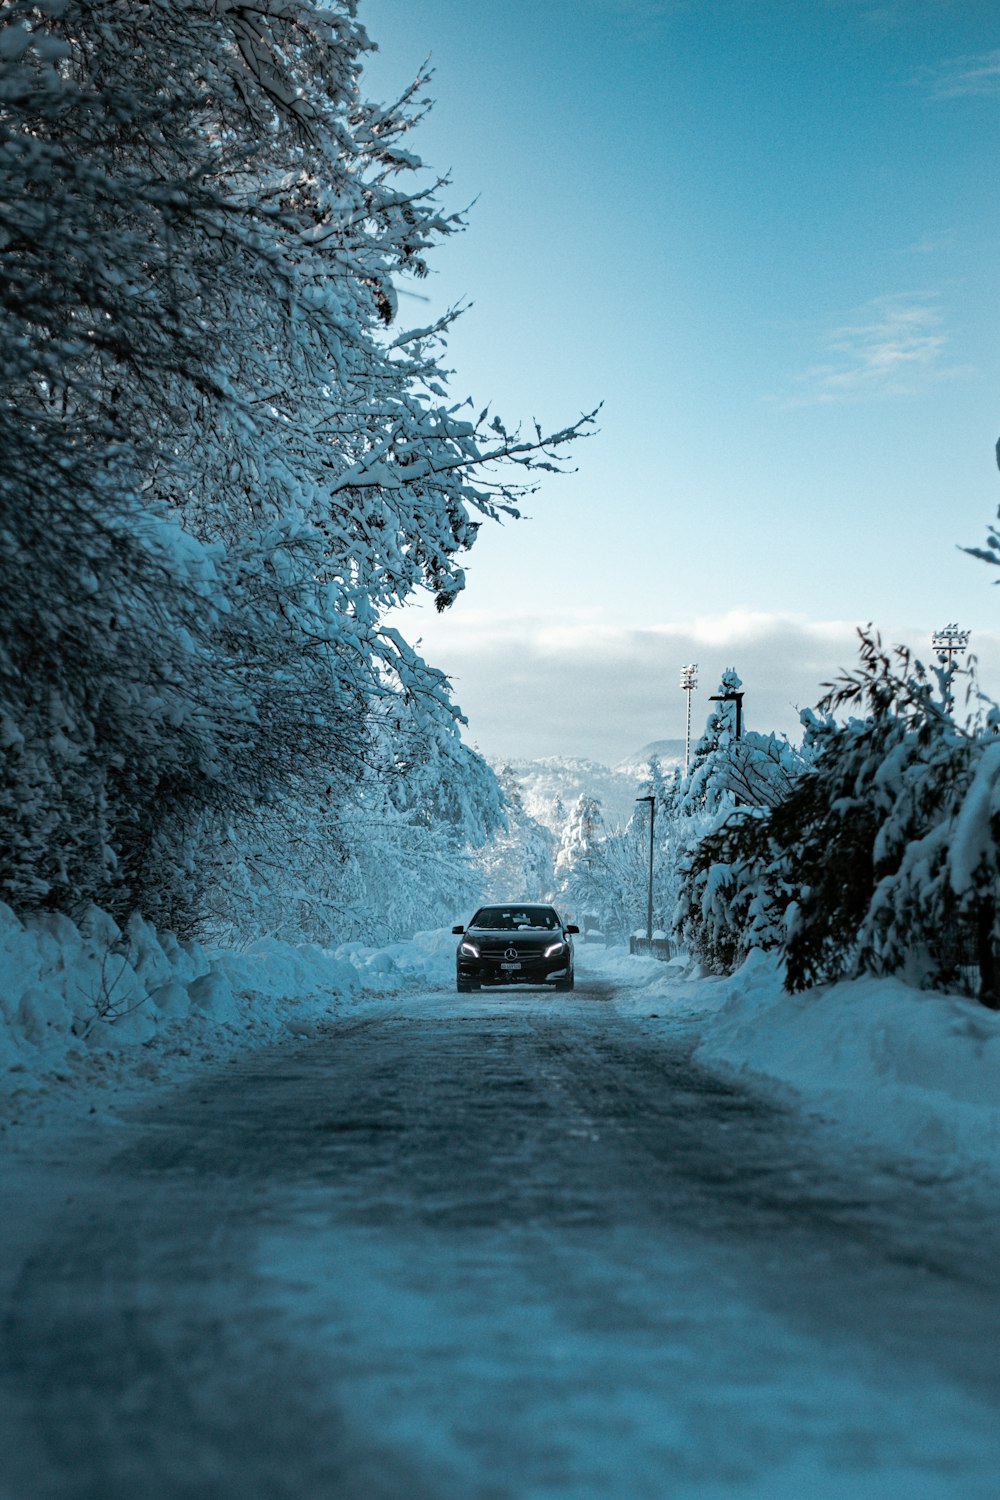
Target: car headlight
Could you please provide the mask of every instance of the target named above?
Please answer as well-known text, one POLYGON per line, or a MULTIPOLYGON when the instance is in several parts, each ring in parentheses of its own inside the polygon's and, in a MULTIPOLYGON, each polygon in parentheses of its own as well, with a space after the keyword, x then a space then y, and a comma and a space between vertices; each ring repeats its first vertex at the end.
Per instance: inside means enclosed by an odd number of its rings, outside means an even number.
POLYGON ((565 943, 560 940, 549 945, 544 951, 544 958, 548 958, 564 951, 566 947, 565 943))
POLYGON ((466 939, 460 945, 459 953, 463 956, 477 958, 481 956, 479 948, 477 944, 466 939))

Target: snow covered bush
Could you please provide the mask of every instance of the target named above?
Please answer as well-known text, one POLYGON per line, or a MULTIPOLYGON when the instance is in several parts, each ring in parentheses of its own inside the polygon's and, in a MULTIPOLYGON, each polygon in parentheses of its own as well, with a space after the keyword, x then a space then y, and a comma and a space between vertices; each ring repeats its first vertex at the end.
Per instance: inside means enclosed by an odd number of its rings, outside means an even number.
POLYGON ((723 674, 716 699, 720 706, 710 714, 704 731, 695 748, 688 776, 677 786, 670 807, 669 836, 675 898, 671 921, 679 940, 712 973, 726 973, 739 965, 753 947, 769 948, 779 944, 781 933, 775 903, 766 881, 769 857, 768 816, 790 795, 808 760, 809 751, 796 749, 785 737, 746 730, 743 722, 741 680, 731 668, 723 674))
MULTIPOLYGON (((979 970, 980 997, 987 1005, 1000 1006, 996 957, 998 939, 996 902, 1000 821, 997 815, 997 709, 974 713, 965 725, 956 724, 952 709, 953 681, 949 673, 926 669, 905 650, 884 651, 877 636, 863 632, 860 671, 842 679, 826 700, 830 709, 861 702, 868 712, 859 727, 851 720, 852 753, 842 757, 855 768, 854 802, 865 807, 874 831, 870 849, 872 895, 859 929, 854 971, 891 972, 907 967, 930 984, 955 984, 962 968, 979 970)), ((976 695, 970 668, 969 697, 976 695)))
MULTIPOLYGON (((458 735, 459 716, 442 682, 383 620, 386 610, 425 588, 446 608, 465 582, 457 560, 484 518, 516 513, 527 470, 552 467, 574 432, 521 435, 449 398, 441 357, 449 319, 415 331, 397 328, 396 279, 425 274, 429 248, 462 225, 437 207, 435 182, 402 143, 423 109, 422 80, 390 107, 364 102, 358 78, 368 42, 352 0, 171 1, 11 0, 0 11, 0 748, 0 893, 14 908, 75 909, 93 900, 123 920, 134 909, 180 929, 201 919, 219 830, 252 843, 274 827, 274 806, 304 785, 343 808, 383 759, 385 725, 394 723, 403 759, 458 735)), ((470 759, 474 803, 493 797, 490 774, 470 759)))
POLYGON ((680 844, 678 894, 672 919, 678 940, 710 974, 729 974, 741 965, 752 948, 769 949, 780 946, 782 938, 780 915, 770 885, 772 846, 769 839, 768 808, 730 808, 714 827, 695 838, 679 829, 674 834, 680 844))
POLYGON ((979 969, 980 997, 986 1005, 999 1006, 997 893, 1000 864, 1000 745, 996 738, 996 710, 958 726, 951 709, 953 683, 945 673, 927 670, 902 647, 887 653, 876 634, 861 633, 861 666, 835 683, 817 711, 804 713, 806 762, 781 799, 768 808, 736 810, 697 845, 689 861, 682 922, 695 951, 724 970, 737 965, 752 947, 780 947, 785 955, 788 988, 796 990, 851 974, 905 971, 924 984, 953 986, 970 969, 979 969), (865 715, 839 719, 836 710, 860 706, 865 715))

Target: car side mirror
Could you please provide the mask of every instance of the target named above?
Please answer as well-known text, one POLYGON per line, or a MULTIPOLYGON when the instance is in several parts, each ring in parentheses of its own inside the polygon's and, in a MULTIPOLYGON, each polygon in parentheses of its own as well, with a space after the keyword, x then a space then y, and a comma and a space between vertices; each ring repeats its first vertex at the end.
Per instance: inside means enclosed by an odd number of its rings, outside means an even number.
POLYGON ((459 925, 453 926, 452 931, 452 935, 459 935, 463 934, 465 930, 464 926, 459 925))
POLYGON ((568 924, 565 929, 568 934, 579 934, 580 928, 574 924, 568 924))

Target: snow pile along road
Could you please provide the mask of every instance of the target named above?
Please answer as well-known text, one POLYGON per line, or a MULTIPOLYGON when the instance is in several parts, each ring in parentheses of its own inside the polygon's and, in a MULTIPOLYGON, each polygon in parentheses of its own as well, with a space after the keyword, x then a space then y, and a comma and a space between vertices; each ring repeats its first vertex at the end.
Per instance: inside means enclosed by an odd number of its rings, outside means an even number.
POLYGON ((792 995, 783 990, 781 968, 774 958, 756 951, 734 976, 726 978, 681 977, 680 967, 589 949, 582 956, 587 966, 628 987, 622 998, 638 1016, 657 1012, 656 1026, 664 1028, 682 1021, 697 1031, 696 1057, 703 1065, 769 1084, 785 1097, 793 1090, 804 1107, 899 1158, 918 1161, 937 1174, 1000 1172, 1000 1017, 967 997, 916 990, 896 978, 862 978, 792 995))
POLYGON ((71 1082, 119 1085, 135 1073, 150 1079, 212 1062, 240 1048, 275 1041, 286 1035, 308 1035, 346 1006, 356 1009, 417 983, 441 985, 452 977, 453 940, 448 932, 419 933, 412 941, 377 949, 354 943, 332 952, 310 945, 293 945, 267 937, 240 951, 214 949, 158 932, 137 916, 122 931, 108 915, 93 908, 78 926, 62 915, 39 914, 22 921, 0 903, 0 1081, 9 1102, 43 1094, 71 1082))
POLYGON ((412 939, 400 940, 381 947, 370 946, 355 942, 340 945, 335 951, 338 960, 347 960, 352 966, 365 991, 386 994, 418 984, 439 988, 454 986, 456 939, 448 928, 415 933, 412 939))
MULTIPOLYGON (((38 915, 22 922, 0 904, 0 1078, 7 1116, 73 1082, 88 1088, 182 1075, 248 1047, 316 1033, 331 1016, 382 1008, 401 992, 452 989, 455 938, 445 929, 379 947, 350 942, 332 951, 265 938, 239 952, 182 942, 134 917, 124 931, 96 908, 77 926, 61 915, 38 915)), ((937 1173, 995 1172, 1000 1177, 1000 1017, 966 998, 918 991, 895 979, 863 979, 795 995, 785 993, 777 961, 758 952, 731 978, 690 977, 682 960, 669 964, 577 943, 577 969, 583 984, 589 975, 613 984, 619 1013, 632 1015, 646 1034, 683 1029, 696 1035, 696 1057, 704 1066, 752 1078, 851 1133, 902 1159, 915 1160, 937 1173)))

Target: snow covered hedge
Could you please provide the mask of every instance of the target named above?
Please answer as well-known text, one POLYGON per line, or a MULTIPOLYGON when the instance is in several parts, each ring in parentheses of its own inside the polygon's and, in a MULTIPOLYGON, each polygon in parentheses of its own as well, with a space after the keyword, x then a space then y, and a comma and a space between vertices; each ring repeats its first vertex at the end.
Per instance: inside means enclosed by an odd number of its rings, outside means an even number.
POLYGON ((784 954, 788 987, 795 990, 854 974, 903 972, 918 982, 941 987, 960 985, 976 972, 982 1002, 1000 1009, 1000 926, 997 897, 1000 874, 1000 754, 996 709, 960 727, 951 712, 951 680, 927 671, 902 648, 888 654, 876 635, 862 631, 861 668, 837 684, 815 713, 806 712, 802 766, 773 806, 733 806, 688 855, 679 914, 684 936, 702 961, 718 973, 733 970, 752 948, 777 948, 784 954), (861 706, 865 716, 839 720, 836 709, 861 706))

